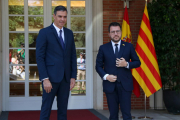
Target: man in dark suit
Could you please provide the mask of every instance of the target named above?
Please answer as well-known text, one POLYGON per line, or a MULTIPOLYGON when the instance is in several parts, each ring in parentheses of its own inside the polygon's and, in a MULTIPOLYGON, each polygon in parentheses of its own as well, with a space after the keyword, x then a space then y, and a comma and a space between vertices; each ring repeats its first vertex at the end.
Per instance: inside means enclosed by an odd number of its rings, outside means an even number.
POLYGON ((58 6, 54 9, 54 13, 53 15, 54 19, 54 23, 50 25, 50 26, 40 30, 37 38, 36 49, 36 56, 37 64, 39 72, 39 78, 42 83, 43 92, 42 99, 42 103, 40 116, 40 120, 49 120, 52 104, 56 94, 57 96, 57 102, 58 112, 57 110, 58 116, 58 120, 67 120, 67 107, 68 103, 69 91, 70 90, 74 87, 77 71, 76 53, 73 33, 72 31, 64 27, 65 24, 67 20, 67 9, 63 6, 58 6))
POLYGON ((120 24, 116 22, 112 22, 109 26, 108 30, 109 32, 109 36, 112 40, 108 43, 100 46, 99 51, 97 55, 96 62, 96 70, 97 72, 103 80, 103 90, 105 93, 107 98, 108 106, 110 112, 110 116, 109 119, 112 120, 118 120, 119 105, 120 103, 121 113, 122 111, 123 120, 132 120, 131 115, 131 95, 133 88, 133 83, 131 71, 130 69, 139 67, 141 63, 138 57, 132 44, 130 43, 125 42, 121 40, 121 28, 120 24))

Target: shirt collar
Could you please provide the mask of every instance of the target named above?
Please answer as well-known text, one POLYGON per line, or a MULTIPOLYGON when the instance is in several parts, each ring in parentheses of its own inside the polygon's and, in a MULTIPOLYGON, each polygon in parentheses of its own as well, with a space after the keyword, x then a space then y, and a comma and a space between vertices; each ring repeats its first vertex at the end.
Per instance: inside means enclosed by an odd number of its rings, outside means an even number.
POLYGON ((58 33, 59 33, 59 32, 61 29, 63 33, 63 26, 60 30, 53 22, 53 25, 58 33))
POLYGON ((121 39, 118 43, 114 43, 111 39, 112 46, 115 46, 115 44, 118 44, 119 47, 121 43, 121 39))

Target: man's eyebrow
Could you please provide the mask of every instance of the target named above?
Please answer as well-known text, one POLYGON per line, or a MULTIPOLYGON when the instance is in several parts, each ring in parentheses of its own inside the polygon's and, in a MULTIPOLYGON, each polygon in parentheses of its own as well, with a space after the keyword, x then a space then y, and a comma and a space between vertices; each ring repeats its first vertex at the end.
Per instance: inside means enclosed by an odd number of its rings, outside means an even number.
POLYGON ((68 17, 66 16, 58 15, 58 17, 68 17))

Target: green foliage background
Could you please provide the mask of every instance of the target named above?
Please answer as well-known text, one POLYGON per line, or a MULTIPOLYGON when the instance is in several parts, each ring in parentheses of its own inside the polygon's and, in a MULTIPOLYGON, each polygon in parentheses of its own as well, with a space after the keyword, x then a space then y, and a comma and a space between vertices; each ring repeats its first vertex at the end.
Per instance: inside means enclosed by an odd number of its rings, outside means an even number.
POLYGON ((180 91, 180 0, 153 0, 152 3, 148 3, 148 9, 151 27, 157 56, 158 63, 159 65, 160 73, 164 89, 168 88, 173 90, 177 90, 180 91))

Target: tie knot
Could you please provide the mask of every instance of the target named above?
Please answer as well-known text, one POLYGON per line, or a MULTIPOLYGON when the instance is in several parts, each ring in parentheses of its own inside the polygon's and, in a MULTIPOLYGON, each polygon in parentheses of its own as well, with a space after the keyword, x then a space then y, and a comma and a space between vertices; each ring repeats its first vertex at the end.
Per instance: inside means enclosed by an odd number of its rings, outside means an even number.
POLYGON ((118 45, 119 44, 115 44, 116 48, 118 45))
POLYGON ((62 30, 59 31, 61 35, 62 31, 62 30))
POLYGON ((60 38, 62 34, 62 30, 58 31, 60 32, 60 38))

